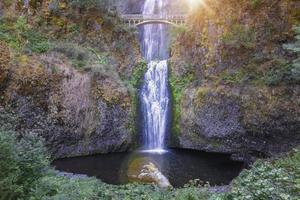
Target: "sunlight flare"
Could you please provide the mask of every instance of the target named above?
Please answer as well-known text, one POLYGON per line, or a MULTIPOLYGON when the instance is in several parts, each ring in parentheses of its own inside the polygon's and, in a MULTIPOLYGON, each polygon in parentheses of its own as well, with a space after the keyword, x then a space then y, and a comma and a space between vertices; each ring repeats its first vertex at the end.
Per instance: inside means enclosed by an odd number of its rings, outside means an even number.
POLYGON ((192 10, 199 7, 200 6, 204 4, 204 0, 188 0, 189 8, 192 10))

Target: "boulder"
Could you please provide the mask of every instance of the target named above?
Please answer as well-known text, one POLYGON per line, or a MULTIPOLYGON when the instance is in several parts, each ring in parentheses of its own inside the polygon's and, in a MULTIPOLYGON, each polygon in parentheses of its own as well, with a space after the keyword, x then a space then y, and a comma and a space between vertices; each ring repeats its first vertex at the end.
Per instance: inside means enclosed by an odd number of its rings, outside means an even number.
POLYGON ((172 186, 169 181, 166 177, 158 168, 153 162, 146 158, 138 158, 130 162, 127 175, 130 182, 149 183, 155 184, 159 186, 161 188, 172 188, 172 186))

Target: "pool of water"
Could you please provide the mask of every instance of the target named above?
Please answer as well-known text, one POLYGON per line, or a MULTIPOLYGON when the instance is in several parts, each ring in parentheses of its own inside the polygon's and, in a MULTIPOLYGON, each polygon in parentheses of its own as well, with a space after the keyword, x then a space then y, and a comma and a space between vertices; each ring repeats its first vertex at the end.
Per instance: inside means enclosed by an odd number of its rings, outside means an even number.
POLYGON ((128 183, 128 171, 134 162, 142 159, 154 163, 157 167, 169 180, 174 187, 181 187, 185 184, 194 179, 199 179, 205 182, 208 182, 212 185, 220 185, 229 184, 234 177, 238 176, 244 165, 242 162, 238 162, 230 160, 230 155, 218 154, 186 150, 173 149, 163 152, 157 152, 137 151, 128 153, 117 153, 70 158, 55 160, 53 164, 57 170, 67 172, 78 174, 85 174, 89 176, 94 176, 109 184, 123 184, 128 183))

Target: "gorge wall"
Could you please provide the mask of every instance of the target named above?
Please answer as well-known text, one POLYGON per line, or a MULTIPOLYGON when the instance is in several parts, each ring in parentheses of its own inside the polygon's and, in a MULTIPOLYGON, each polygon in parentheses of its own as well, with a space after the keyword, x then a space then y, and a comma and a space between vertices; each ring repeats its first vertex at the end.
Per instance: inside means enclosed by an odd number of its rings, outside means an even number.
POLYGON ((299 2, 282 0, 274 1, 269 0, 255 1, 233 1, 229 0, 215 1, 207 0, 189 17, 189 28, 177 30, 178 36, 172 48, 172 57, 170 61, 171 71, 170 83, 173 95, 173 127, 170 144, 171 146, 216 152, 232 153, 235 159, 252 160, 252 158, 273 156, 287 151, 300 144, 300 117, 299 98, 300 94, 299 85, 300 76, 299 68, 291 63, 297 61, 297 55, 283 48, 284 44, 295 41, 292 27, 300 23, 299 2))
POLYGON ((50 151, 55 158, 101 153, 125 151, 135 146, 136 140, 136 96, 138 83, 142 75, 145 64, 140 54, 139 45, 134 32, 123 25, 114 9, 107 9, 107 4, 96 5, 75 1, 48 1, 30 1, 29 7, 24 6, 21 2, 17 1, 2 7, 2 13, 0 35, 1 54, 0 75, 0 127, 15 131, 21 136, 25 134, 38 134, 44 138, 50 151))

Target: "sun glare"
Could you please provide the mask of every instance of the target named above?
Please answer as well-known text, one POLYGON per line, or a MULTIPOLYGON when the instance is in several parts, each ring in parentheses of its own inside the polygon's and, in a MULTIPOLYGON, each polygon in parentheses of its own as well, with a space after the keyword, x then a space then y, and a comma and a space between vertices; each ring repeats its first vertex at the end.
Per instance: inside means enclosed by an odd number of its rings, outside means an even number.
POLYGON ((203 0, 188 0, 189 5, 190 9, 193 9, 198 8, 202 3, 203 5, 203 0))

